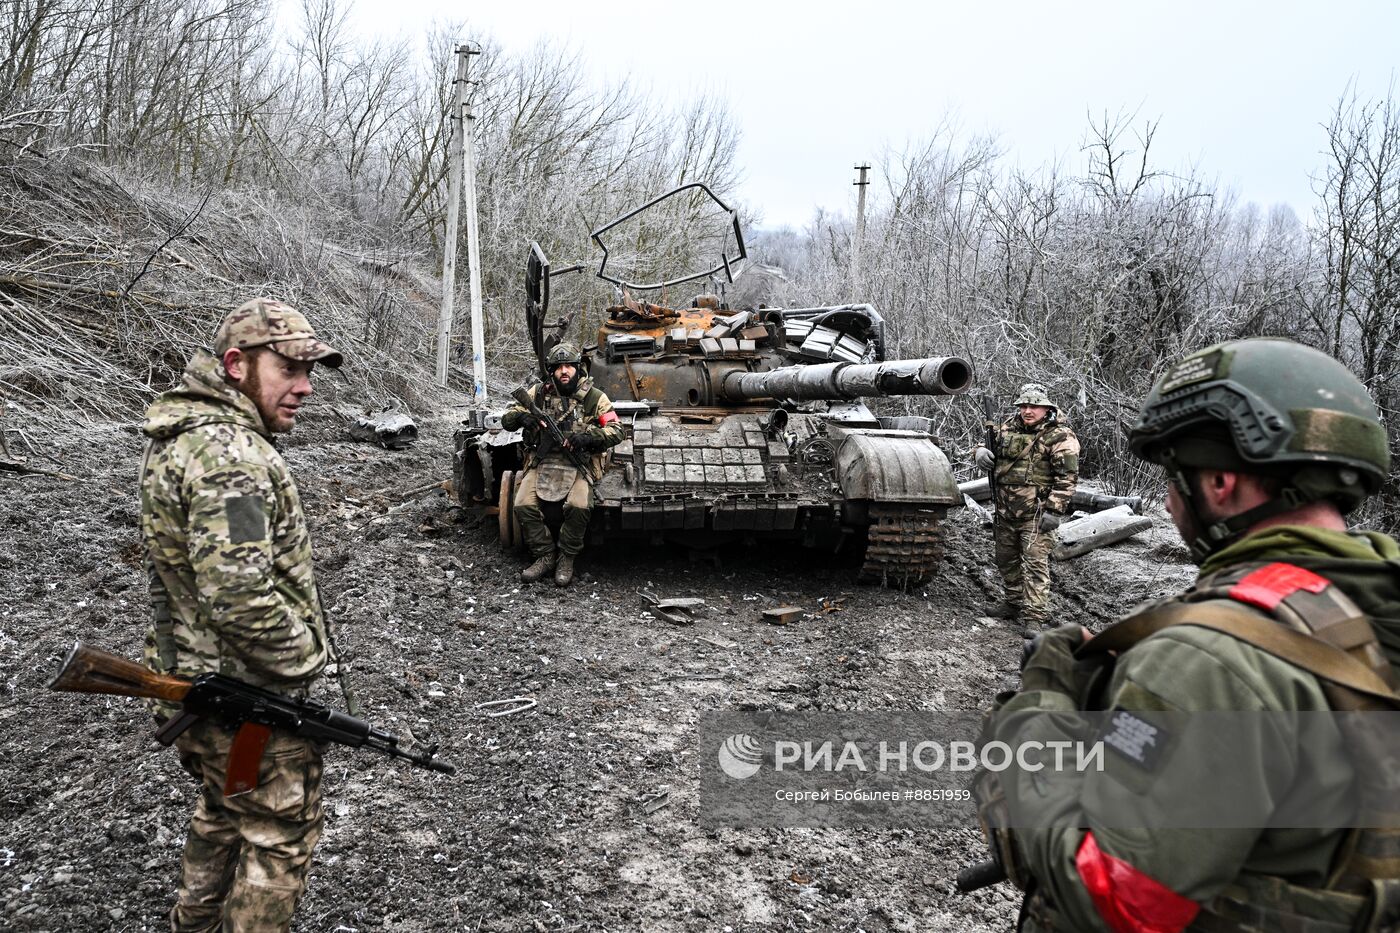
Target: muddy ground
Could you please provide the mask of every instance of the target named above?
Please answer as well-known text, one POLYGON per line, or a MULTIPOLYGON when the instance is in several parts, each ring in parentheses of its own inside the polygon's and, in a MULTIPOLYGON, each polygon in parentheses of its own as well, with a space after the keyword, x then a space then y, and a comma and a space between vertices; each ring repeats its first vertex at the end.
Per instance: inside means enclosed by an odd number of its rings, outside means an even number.
MULTIPOLYGON (((950 519, 950 558, 930 585, 906 592, 856 585, 854 568, 763 548, 729 554, 720 567, 652 550, 590 556, 574 588, 518 585, 519 560, 499 550, 495 524, 455 507, 442 493, 404 500, 401 493, 449 476, 451 417, 427 425, 416 447, 395 453, 344 440, 343 424, 326 414, 299 427, 284 447, 309 513, 320 582, 367 719, 439 743, 460 769, 456 778, 411 769, 369 753, 336 748, 328 756, 326 828, 296 925, 300 930, 1007 930, 1015 917, 1015 892, 1004 884, 964 897, 951 887, 956 870, 985 856, 976 830, 707 830, 698 826, 696 717, 725 709, 884 710, 976 709, 1012 680, 1021 646, 1018 627, 984 618, 994 588, 989 531, 961 508, 950 519), (691 627, 674 627, 642 613, 641 591, 703 598, 711 610, 691 627), (488 719, 474 704, 516 696, 534 697, 539 706, 521 715, 488 719), (760 623, 759 608, 800 605, 812 613, 787 628, 760 623), (841 612, 820 612, 821 599, 842 597, 841 612)), ((170 752, 153 743, 149 718, 135 700, 50 693, 44 686, 76 638, 136 658, 147 616, 134 487, 140 439, 130 425, 59 434, 30 427, 30 463, 79 477, 0 476, 0 929, 61 931, 162 929, 173 897, 181 845, 195 789, 170 752)), ((1157 528, 1134 541, 1057 566, 1056 611, 1098 627, 1139 600, 1177 588, 1193 573, 1160 514, 1157 528)), ((319 698, 341 706, 334 685, 324 684, 319 698)))

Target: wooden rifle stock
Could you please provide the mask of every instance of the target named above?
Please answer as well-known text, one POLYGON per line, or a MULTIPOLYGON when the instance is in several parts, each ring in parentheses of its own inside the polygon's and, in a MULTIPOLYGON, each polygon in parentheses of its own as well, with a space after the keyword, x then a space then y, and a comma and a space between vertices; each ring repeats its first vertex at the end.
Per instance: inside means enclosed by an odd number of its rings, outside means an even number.
POLYGON ((177 703, 182 702, 191 687, 191 682, 182 678, 155 673, 141 664, 96 648, 88 647, 80 641, 75 643, 49 688, 57 691, 106 694, 156 699, 177 703))

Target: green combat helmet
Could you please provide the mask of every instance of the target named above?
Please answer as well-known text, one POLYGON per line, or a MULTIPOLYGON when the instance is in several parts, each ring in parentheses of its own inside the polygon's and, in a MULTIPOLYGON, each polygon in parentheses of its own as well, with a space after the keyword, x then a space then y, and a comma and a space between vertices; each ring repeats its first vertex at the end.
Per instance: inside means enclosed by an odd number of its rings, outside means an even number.
POLYGON ((570 343, 560 343, 550 349, 546 355, 546 368, 551 371, 557 366, 566 363, 571 364, 577 367, 581 364, 582 354, 578 347, 570 343))
POLYGON ((1331 500, 1345 514, 1379 490, 1388 474, 1390 460, 1386 433, 1364 385, 1350 370, 1327 354, 1282 338, 1255 338, 1219 344, 1189 355, 1171 367, 1153 386, 1127 439, 1134 455, 1164 467, 1195 521, 1200 537, 1189 545, 1198 561, 1224 546, 1256 522, 1314 501, 1331 500), (1239 515, 1212 524, 1203 520, 1184 471, 1188 468, 1209 468, 1278 477, 1285 483, 1274 499, 1239 515))
POLYGON ((1028 405, 1041 406, 1057 410, 1057 406, 1051 401, 1044 386, 1034 383, 1022 385, 1018 398, 1014 402, 1015 406, 1028 405))

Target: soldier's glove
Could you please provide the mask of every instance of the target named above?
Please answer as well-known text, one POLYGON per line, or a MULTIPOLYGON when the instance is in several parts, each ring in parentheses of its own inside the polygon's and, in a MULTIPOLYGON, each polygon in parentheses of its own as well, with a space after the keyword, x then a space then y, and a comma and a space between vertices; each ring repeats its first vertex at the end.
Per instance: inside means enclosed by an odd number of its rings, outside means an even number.
POLYGON ((1065 518, 1061 515, 1050 512, 1044 512, 1041 517, 1039 524, 1039 531, 1043 533, 1047 533, 1055 531, 1062 523, 1065 518))
POLYGON ((1047 690, 1065 694, 1073 698, 1079 697, 1091 672, 1076 663, 1074 652, 1085 640, 1086 632, 1081 625, 1067 624, 1037 636, 1038 644, 1026 660, 1022 672, 1022 692, 1047 690))
POLYGON ((603 439, 585 431, 575 431, 568 436, 572 448, 585 453, 601 451, 604 447, 603 439))
POLYGON ((984 472, 991 472, 995 465, 995 456, 988 448, 978 446, 974 453, 974 461, 976 466, 984 472))

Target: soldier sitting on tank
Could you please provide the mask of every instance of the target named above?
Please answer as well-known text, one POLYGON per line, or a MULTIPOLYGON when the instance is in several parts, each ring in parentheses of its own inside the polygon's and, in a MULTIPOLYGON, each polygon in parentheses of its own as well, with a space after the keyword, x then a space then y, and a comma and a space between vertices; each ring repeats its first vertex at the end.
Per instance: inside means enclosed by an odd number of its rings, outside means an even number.
MULTIPOLYGON (((559 449, 550 432, 518 403, 504 413, 501 424, 508 430, 522 429, 527 453, 523 473, 516 486, 513 505, 523 536, 535 560, 520 573, 524 582, 536 582, 553 570, 555 585, 565 587, 573 580, 576 558, 584 547, 586 530, 593 503, 591 486, 571 461, 566 451, 559 449), (540 502, 562 502, 564 515, 556 543, 544 518, 540 502)), ((623 439, 618 417, 607 395, 593 385, 591 378, 583 374, 581 352, 575 345, 564 343, 553 347, 545 357, 550 380, 529 389, 534 404, 554 421, 565 437, 567 448, 588 456, 592 481, 602 475, 602 454, 623 439)))
POLYGON ((1079 442, 1068 424, 1059 420, 1056 407, 1040 384, 1025 384, 1015 402, 1019 412, 999 424, 987 423, 987 444, 974 449, 975 465, 992 475, 995 510, 995 560, 1004 582, 1004 599, 996 615, 1012 620, 1022 616, 1027 635, 1033 635, 1046 623, 1050 581, 1049 554, 1052 546, 1051 535, 1068 511, 1077 483, 1079 442))

